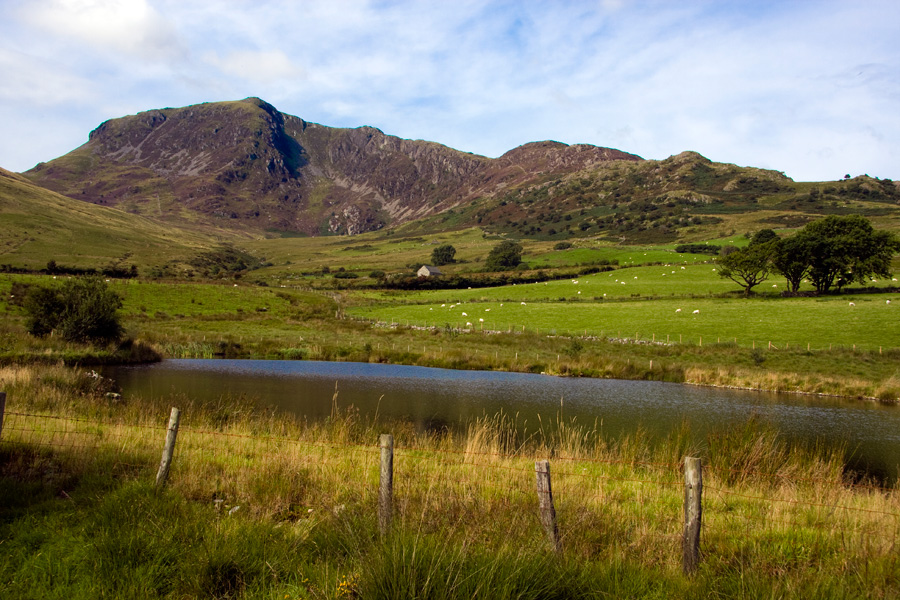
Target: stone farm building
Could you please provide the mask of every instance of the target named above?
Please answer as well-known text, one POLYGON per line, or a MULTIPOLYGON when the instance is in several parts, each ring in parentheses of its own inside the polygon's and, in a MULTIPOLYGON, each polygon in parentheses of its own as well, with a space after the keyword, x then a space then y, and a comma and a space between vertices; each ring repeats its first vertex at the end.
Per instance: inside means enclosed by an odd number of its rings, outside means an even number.
POLYGON ((438 277, 442 275, 441 271, 437 268, 433 266, 423 265, 417 272, 418 277, 438 277))

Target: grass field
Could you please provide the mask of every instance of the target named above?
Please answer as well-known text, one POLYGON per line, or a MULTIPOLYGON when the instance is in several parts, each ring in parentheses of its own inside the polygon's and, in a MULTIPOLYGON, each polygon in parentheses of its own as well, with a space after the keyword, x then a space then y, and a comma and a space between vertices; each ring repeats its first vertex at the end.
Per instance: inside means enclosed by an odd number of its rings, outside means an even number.
POLYGON ((900 294, 817 299, 801 298, 778 300, 712 299, 705 298, 668 300, 614 301, 532 302, 531 298, 524 304, 508 298, 506 302, 469 301, 458 304, 430 304, 352 309, 351 314, 386 322, 423 326, 450 327, 472 331, 529 331, 549 334, 624 338, 663 342, 701 343, 732 342, 743 347, 766 346, 771 342, 781 349, 789 346, 818 349, 841 346, 871 349, 891 349, 900 346, 900 294), (893 304, 885 304, 892 297, 893 304))
POLYGON ((167 357, 308 359, 395 363, 448 368, 542 372, 583 376, 657 380, 873 398, 886 402, 900 401, 900 372, 897 365, 898 322, 894 314, 900 303, 896 293, 785 299, 772 295, 752 299, 682 295, 703 279, 709 286, 723 283, 706 264, 667 270, 671 295, 653 300, 619 291, 656 275, 663 280, 658 267, 635 267, 585 278, 503 288, 412 293, 365 291, 322 292, 231 284, 113 281, 109 283, 123 298, 124 323, 130 336, 144 344, 123 349, 96 349, 29 337, 24 330, 24 312, 8 298, 14 282, 36 283, 53 282, 49 277, 0 275, 0 360, 5 362, 54 361, 73 363, 108 362, 118 356, 131 360, 157 353, 167 357), (582 289, 608 294, 606 300, 583 300, 582 289), (614 280, 636 272, 623 286, 614 280))
POLYGON ((362 422, 352 410, 336 409, 328 422, 311 424, 255 406, 249 399, 225 397, 203 404, 182 396, 109 402, 102 382, 81 370, 56 367, 0 367, 0 385, 9 392, 0 460, 0 592, 8 598, 348 598, 659 598, 734 597, 885 598, 900 595, 896 547, 900 509, 896 492, 845 475, 843 452, 790 446, 758 421, 694 439, 688 424, 665 440, 649 440, 639 433, 611 439, 592 429, 564 423, 551 434, 517 438, 508 417, 485 418, 458 434, 420 432, 406 422, 362 422), (704 464, 704 500, 701 566, 692 578, 681 574, 682 456, 701 456, 704 464), (377 517, 378 433, 391 432, 395 439, 393 525, 386 535, 379 534, 377 517), (551 552, 538 518, 533 463, 550 456, 562 551, 551 552), (169 405, 182 408, 182 421, 168 485, 162 490, 153 487, 169 405))

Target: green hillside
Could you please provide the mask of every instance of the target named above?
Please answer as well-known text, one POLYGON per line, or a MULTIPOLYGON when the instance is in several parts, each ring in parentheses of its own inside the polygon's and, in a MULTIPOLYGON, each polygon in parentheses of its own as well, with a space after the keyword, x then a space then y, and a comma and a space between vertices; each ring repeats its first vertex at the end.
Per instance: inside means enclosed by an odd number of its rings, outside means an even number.
POLYGON ((0 254, 0 264, 16 268, 41 269, 52 259, 61 265, 85 268, 98 268, 117 262, 136 265, 142 270, 173 261, 183 260, 218 244, 217 235, 211 231, 180 229, 118 210, 74 200, 37 186, 19 175, 0 169, 0 254))

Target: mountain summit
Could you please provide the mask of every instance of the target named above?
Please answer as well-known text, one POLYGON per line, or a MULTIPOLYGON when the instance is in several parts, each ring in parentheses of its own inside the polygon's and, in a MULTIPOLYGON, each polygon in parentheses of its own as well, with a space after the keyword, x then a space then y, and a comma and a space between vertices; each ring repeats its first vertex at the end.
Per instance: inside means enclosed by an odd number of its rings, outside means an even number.
POLYGON ((250 98, 241 101, 208 103, 179 108, 152 110, 102 123, 90 134, 88 143, 53 161, 39 164, 25 175, 36 183, 70 197, 165 220, 193 222, 254 231, 266 230, 312 235, 336 233, 355 234, 401 224, 456 208, 477 198, 491 198, 510 189, 544 181, 614 161, 641 161, 641 157, 608 148, 547 142, 528 143, 495 159, 462 152, 436 143, 393 137, 373 127, 331 128, 282 113, 263 100, 250 98))

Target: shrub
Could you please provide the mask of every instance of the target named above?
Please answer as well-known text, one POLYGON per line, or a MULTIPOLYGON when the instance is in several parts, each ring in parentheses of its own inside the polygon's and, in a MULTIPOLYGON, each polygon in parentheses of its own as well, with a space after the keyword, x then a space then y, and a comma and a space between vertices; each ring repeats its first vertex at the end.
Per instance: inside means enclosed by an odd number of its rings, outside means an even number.
POLYGON ((107 286, 103 279, 97 276, 69 279, 59 288, 34 286, 30 291, 25 303, 28 332, 38 337, 44 337, 55 331, 66 341, 83 342, 109 342, 119 340, 124 333, 117 310, 121 307, 121 298, 107 286))
POLYGON ((433 249, 431 260, 433 265, 437 266, 441 266, 454 263, 455 259, 456 250, 451 244, 443 244, 433 249))
POLYGON ((485 262, 485 269, 488 271, 498 271, 512 269, 519 265, 523 249, 521 245, 511 240, 505 240, 493 248, 490 252, 485 262))
POLYGON ((675 251, 678 253, 683 253, 718 255, 723 247, 718 245, 706 244, 682 244, 675 247, 675 251))

